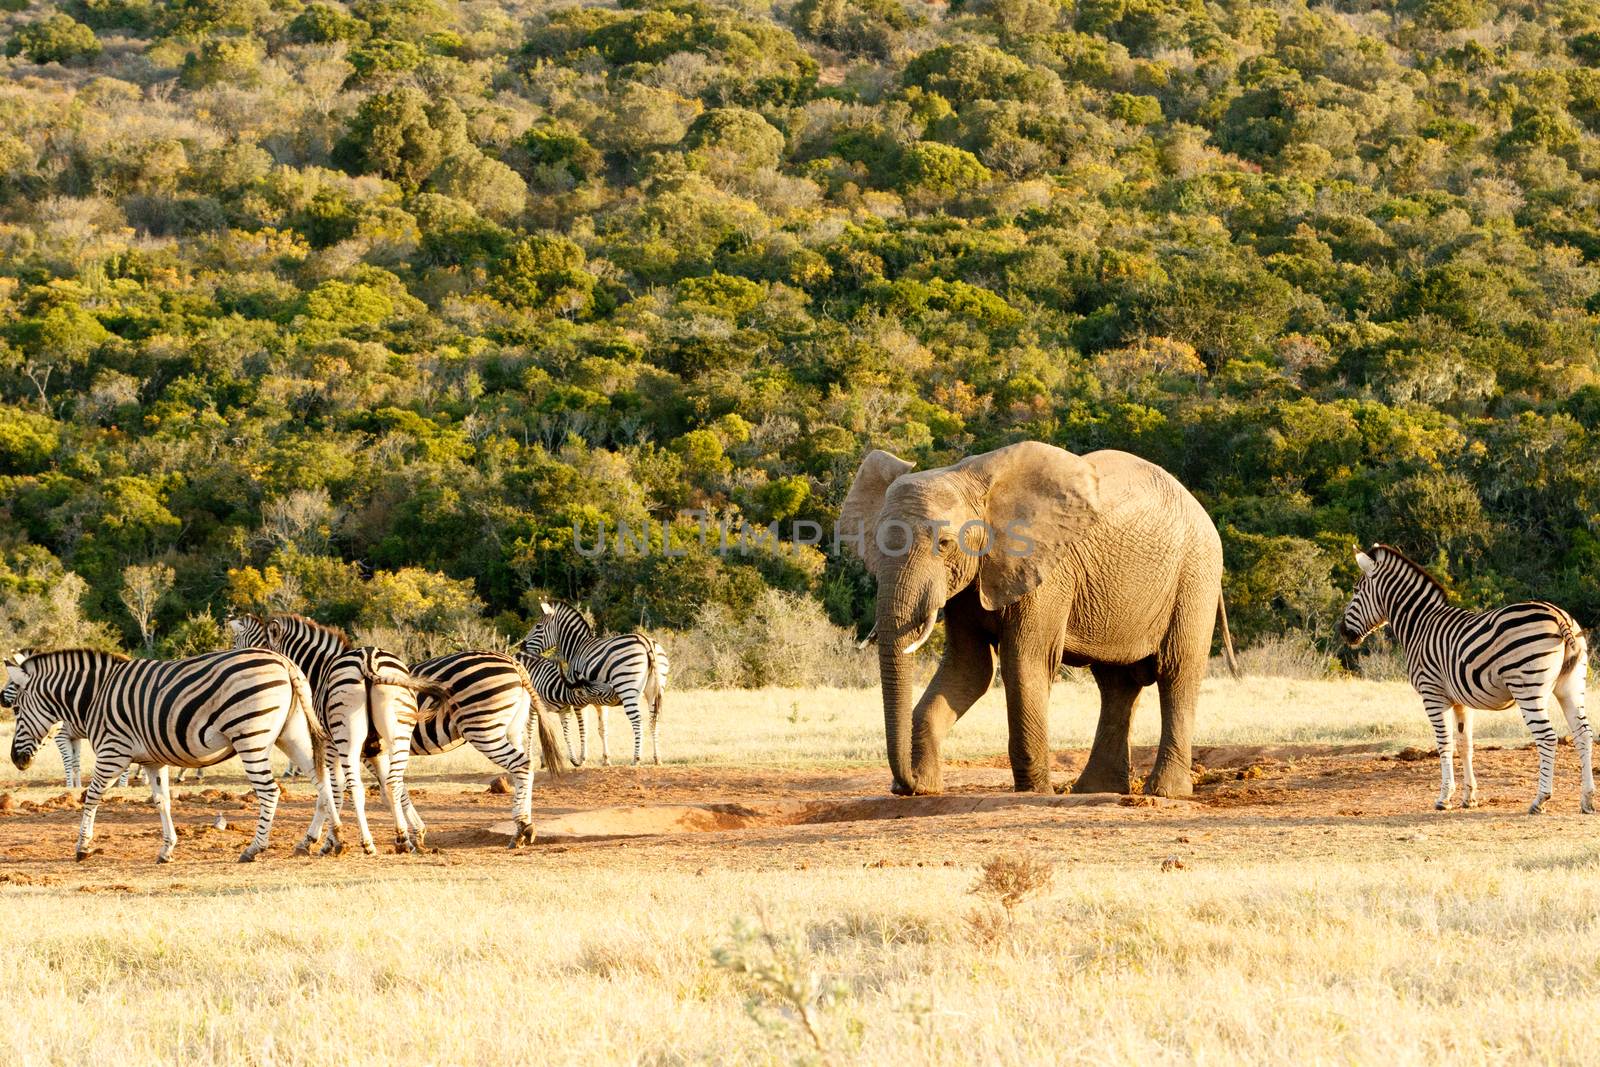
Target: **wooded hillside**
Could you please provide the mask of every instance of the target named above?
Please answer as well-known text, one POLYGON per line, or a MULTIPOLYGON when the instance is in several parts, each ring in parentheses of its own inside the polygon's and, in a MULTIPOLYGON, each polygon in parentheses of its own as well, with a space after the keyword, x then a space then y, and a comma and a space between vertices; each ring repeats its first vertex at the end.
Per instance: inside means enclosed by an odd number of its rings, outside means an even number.
POLYGON ((585 600, 610 627, 691 625, 707 604, 737 615, 767 586, 813 597, 841 625, 868 618, 872 585, 855 562, 812 550, 717 557, 683 521, 684 557, 584 557, 571 549, 573 523, 662 521, 689 507, 757 523, 831 520, 863 450, 881 446, 928 466, 1027 437, 1074 449, 1125 448, 1166 466, 1195 491, 1224 529, 1235 634, 1329 633, 1360 542, 1390 540, 1442 573, 1467 603, 1538 594, 1600 623, 1600 381, 1596 372, 1600 297, 1600 2, 1202 3, 1198 0, 909 0, 573 3, 239 0, 0 2, 0 626, 21 641, 65 639, 60 613, 76 601, 124 643, 180 651, 216 637, 204 613, 235 605, 298 609, 347 625, 461 629, 482 612, 505 634, 519 630, 529 588, 585 600))

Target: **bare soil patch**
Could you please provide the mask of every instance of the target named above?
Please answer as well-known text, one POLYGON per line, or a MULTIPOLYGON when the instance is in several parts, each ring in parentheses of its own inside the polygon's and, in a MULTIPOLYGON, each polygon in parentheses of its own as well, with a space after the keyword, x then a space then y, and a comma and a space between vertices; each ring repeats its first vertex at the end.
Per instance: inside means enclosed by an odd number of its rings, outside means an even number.
MULTIPOLYGON (((331 859, 292 858, 288 852, 310 818, 311 797, 299 784, 287 788, 264 864, 320 870, 351 864, 567 862, 761 869, 841 861, 870 866, 970 864, 1001 851, 1025 849, 1062 861, 1109 864, 1148 860, 1153 870, 1179 871, 1214 861, 1262 855, 1410 854, 1502 846, 1505 841, 1587 832, 1591 822, 1577 815, 1576 757, 1563 748, 1551 816, 1522 815, 1533 788, 1537 757, 1522 748, 1479 751, 1481 808, 1436 812, 1437 764, 1433 759, 1400 760, 1369 745, 1276 745, 1199 748, 1194 798, 1181 801, 1103 794, 1050 796, 1012 793, 1008 767, 952 764, 942 796, 904 798, 885 795, 888 773, 878 767, 838 770, 697 766, 584 768, 558 780, 540 775, 536 796, 537 844, 517 852, 507 850, 510 798, 489 789, 497 774, 430 778, 422 762, 413 793, 430 829, 428 855, 394 856, 388 813, 372 790, 367 811, 381 854, 368 859, 357 848, 331 859)), ((79 794, 0 782, 0 890, 52 884, 103 892, 189 867, 232 865, 254 827, 254 800, 239 782, 176 790, 175 815, 181 838, 173 866, 156 868, 159 825, 141 787, 120 791, 101 808, 96 843, 105 850, 82 865, 71 861, 79 814, 79 794)), ((1081 766, 1086 752, 1062 751, 1057 766, 1081 766)), ((1136 750, 1135 765, 1146 765, 1154 753, 1136 750)), ((1057 772, 1057 786, 1069 785, 1070 773, 1057 772)), ((250 867, 228 876, 248 881, 250 867)))

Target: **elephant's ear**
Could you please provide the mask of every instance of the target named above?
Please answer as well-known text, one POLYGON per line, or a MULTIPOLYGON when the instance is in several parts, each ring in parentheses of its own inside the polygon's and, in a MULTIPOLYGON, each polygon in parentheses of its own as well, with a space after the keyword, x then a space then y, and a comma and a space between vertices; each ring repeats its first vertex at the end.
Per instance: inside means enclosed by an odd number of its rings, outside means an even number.
POLYGON ((978 573, 980 602, 988 611, 1006 607, 1039 586, 1049 572, 1059 564, 1062 550, 1086 532, 1098 516, 1098 478, 1092 466, 1078 455, 1038 442, 1022 442, 970 460, 974 472, 989 483, 985 519, 992 531, 988 550, 980 559, 978 573))
POLYGON ((882 450, 874 450, 864 458, 840 510, 836 539, 851 546, 875 576, 882 559, 877 547, 877 527, 889 486, 898 478, 914 469, 915 465, 882 450))

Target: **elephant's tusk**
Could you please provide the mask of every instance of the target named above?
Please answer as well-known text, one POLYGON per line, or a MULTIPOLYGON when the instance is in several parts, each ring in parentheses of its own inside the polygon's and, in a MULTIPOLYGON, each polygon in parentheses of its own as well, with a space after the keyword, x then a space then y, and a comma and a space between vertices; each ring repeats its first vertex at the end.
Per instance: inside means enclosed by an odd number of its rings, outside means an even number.
POLYGON ((906 655, 914 653, 928 641, 932 634, 939 617, 936 612, 930 614, 924 627, 917 638, 900 653, 906 655))

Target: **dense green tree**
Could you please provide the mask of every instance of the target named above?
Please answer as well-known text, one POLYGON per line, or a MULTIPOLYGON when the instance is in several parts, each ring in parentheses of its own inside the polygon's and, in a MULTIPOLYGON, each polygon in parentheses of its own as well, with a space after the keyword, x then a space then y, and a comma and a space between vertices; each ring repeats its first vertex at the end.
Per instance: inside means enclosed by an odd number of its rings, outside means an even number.
POLYGON ((100 54, 102 47, 92 28, 63 13, 56 13, 36 21, 25 24, 11 35, 6 46, 6 55, 11 56, 21 55, 33 63, 66 63, 76 60, 92 59, 100 54))

